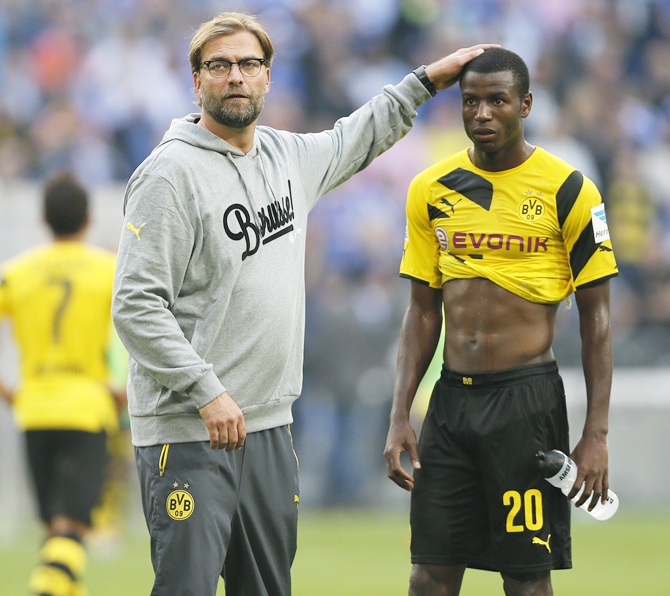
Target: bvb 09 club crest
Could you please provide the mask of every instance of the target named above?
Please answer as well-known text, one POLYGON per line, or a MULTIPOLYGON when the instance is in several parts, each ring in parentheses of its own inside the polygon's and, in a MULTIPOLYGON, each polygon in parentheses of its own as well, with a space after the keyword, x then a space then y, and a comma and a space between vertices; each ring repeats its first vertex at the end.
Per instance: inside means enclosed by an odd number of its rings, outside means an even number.
POLYGON ((537 197, 528 197, 520 205, 518 213, 520 218, 524 221, 532 222, 539 221, 544 216, 545 210, 545 204, 537 197))
POLYGON ((174 490, 167 497, 166 505, 167 513, 172 519, 180 521, 188 519, 193 513, 195 505, 194 499, 190 493, 184 490, 174 490))

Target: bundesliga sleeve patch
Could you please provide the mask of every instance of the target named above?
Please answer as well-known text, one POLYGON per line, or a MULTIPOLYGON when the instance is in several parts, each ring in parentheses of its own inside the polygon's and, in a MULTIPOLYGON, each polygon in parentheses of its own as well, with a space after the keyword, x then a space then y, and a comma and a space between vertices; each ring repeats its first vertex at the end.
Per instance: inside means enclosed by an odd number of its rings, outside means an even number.
POLYGON ((606 218, 604 203, 597 206, 590 209, 595 242, 599 243, 610 240, 610 236, 606 218))

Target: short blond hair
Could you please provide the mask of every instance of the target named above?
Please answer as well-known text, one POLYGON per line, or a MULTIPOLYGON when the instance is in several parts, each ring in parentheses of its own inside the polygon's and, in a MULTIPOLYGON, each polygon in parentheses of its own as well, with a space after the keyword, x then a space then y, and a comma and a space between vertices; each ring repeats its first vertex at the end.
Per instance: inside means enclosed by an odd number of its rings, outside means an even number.
POLYGON ((267 33, 255 16, 246 13, 234 12, 223 12, 209 21, 202 23, 194 35, 189 46, 189 59, 192 72, 200 71, 202 59, 202 48, 211 40, 223 36, 246 31, 251 33, 259 40, 263 53, 263 57, 266 61, 266 65, 270 68, 274 55, 274 47, 267 33))

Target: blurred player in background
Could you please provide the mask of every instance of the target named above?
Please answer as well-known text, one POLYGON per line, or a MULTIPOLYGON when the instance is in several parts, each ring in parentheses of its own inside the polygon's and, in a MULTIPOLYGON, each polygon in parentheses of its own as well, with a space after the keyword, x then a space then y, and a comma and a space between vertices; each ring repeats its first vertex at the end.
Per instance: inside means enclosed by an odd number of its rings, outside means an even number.
POLYGON ((528 69, 520 56, 495 47, 465 65, 461 75, 462 118, 472 147, 443 160, 418 175, 410 186, 407 203, 408 227, 400 274, 412 281, 409 305, 402 325, 393 407, 385 454, 389 478, 411 492, 411 595, 458 595, 466 566, 501 572, 506 595, 552 595, 550 570, 571 567, 570 514, 568 499, 541 478, 534 453, 556 448, 569 453, 568 423, 564 391, 552 347, 558 305, 574 291, 578 310, 588 408, 582 435, 571 455, 580 470, 570 497, 584 484, 585 492, 576 503, 604 501, 608 490, 608 417, 612 372, 609 279, 618 274, 599 192, 593 182, 565 162, 525 141, 523 123, 532 108, 528 69), (414 396, 438 345, 444 316, 443 372, 434 389, 418 443, 409 416, 414 396), (401 467, 400 452, 408 451, 414 476, 401 467))
POLYGON ((53 236, 51 244, 28 251, 3 264, 0 288, 0 316, 10 319, 20 358, 20 381, 15 391, 0 381, 1 397, 14 407, 17 424, 24 434, 28 465, 46 535, 39 561, 30 578, 29 593, 54 596, 74 596, 85 593, 81 580, 86 561, 84 541, 91 524, 91 513, 98 501, 106 475, 107 453, 107 433, 117 428, 119 407, 124 407, 125 391, 112 391, 109 386, 110 374, 106 354, 112 336, 111 301, 115 255, 105 250, 86 245, 83 240, 89 221, 89 199, 87 190, 67 172, 49 179, 43 195, 44 218, 53 236))

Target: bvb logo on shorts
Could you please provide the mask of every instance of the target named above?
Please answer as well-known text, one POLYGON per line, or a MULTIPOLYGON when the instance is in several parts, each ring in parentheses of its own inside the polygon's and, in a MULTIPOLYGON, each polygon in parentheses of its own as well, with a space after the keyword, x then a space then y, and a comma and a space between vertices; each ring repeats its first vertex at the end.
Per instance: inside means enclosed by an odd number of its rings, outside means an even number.
POLYGON ((544 204, 538 197, 529 197, 522 202, 519 208, 519 216, 523 221, 532 222, 539 221, 543 216, 546 209, 544 204))
POLYGON ((180 521, 188 519, 193 514, 195 503, 191 494, 184 490, 175 490, 168 495, 166 503, 167 514, 174 520, 180 521))

